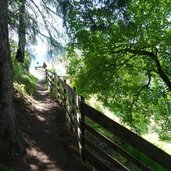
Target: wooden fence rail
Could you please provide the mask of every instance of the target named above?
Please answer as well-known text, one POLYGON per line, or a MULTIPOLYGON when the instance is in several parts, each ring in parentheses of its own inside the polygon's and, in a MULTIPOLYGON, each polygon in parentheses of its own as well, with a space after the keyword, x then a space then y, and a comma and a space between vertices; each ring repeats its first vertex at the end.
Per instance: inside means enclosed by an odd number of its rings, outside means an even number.
POLYGON ((46 71, 46 79, 48 83, 52 95, 58 102, 65 112, 68 121, 68 125, 75 136, 78 142, 78 147, 83 161, 87 161, 91 163, 98 169, 101 171, 112 171, 117 170, 115 171, 140 170, 146 171, 155 170, 162 171, 166 170, 171 171, 171 156, 157 147, 150 143, 144 139, 106 116, 85 103, 84 98, 78 96, 75 89, 68 85, 65 80, 64 80, 56 74, 50 71, 46 71), (137 150, 140 157, 131 153, 130 147, 137 150), (143 161, 144 155, 148 162, 143 161), (125 163, 131 163, 131 168, 125 163), (153 165, 154 165, 159 168, 154 169, 153 165), (96 127, 92 126, 96 124, 96 127))

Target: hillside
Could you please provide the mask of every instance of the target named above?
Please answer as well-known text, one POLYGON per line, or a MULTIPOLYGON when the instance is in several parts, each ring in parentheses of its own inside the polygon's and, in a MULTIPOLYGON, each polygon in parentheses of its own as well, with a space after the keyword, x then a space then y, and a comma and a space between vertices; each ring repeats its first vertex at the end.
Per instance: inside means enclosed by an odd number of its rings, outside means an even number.
POLYGON ((42 81, 38 81, 36 93, 34 98, 25 94, 21 95, 16 92, 15 102, 17 118, 19 126, 26 140, 27 144, 27 154, 23 156, 16 154, 13 156, 9 157, 7 162, 3 164, 10 168, 14 168, 15 171, 66 171, 89 171, 93 169, 82 163, 77 150, 75 142, 69 130, 66 125, 65 116, 60 107, 54 102, 49 98, 48 91, 44 87, 42 81))

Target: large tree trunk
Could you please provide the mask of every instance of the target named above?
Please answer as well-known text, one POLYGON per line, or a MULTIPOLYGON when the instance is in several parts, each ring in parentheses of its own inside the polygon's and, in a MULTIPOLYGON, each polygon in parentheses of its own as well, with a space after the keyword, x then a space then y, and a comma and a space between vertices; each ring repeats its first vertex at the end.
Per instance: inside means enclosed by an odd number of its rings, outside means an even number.
POLYGON ((21 142, 21 137, 18 130, 16 122, 16 118, 14 109, 13 94, 13 90, 12 73, 11 66, 10 51, 8 33, 8 20, 7 22, 8 14, 7 10, 8 4, 8 0, 0 0, 0 159, 4 158, 7 154, 11 153, 15 153, 17 150, 21 152, 21 151, 24 152, 24 149, 21 142))
POLYGON ((25 0, 19 0, 19 21, 18 36, 18 47, 17 51, 16 56, 17 61, 23 63, 24 61, 25 48, 26 40, 25 35, 26 37, 26 32, 25 17, 25 0))

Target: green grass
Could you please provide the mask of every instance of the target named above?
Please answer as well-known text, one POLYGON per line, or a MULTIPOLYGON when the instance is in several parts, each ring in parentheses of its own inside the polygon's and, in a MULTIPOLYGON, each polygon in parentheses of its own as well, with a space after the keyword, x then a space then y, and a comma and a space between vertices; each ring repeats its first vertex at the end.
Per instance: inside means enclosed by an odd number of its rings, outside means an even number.
POLYGON ((17 62, 15 56, 16 56, 16 52, 18 47, 17 42, 13 41, 15 40, 10 39, 10 46, 11 54, 12 68, 13 80, 14 84, 14 88, 18 88, 16 90, 20 92, 20 93, 24 93, 24 92, 30 95, 33 95, 35 93, 36 87, 37 78, 36 78, 31 74, 29 72, 29 68, 31 61, 31 59, 29 53, 27 51, 25 52, 24 63, 21 63, 17 62))
MULTIPOLYGON (((155 171, 166 171, 166 169, 161 166, 157 163, 142 153, 130 145, 126 143, 122 140, 117 137, 110 132, 105 129, 94 121, 86 117, 85 119, 87 124, 98 132, 99 132, 110 139, 117 144, 122 148, 144 163, 150 168, 155 171)), ((105 146, 103 150, 108 153, 112 157, 121 163, 128 168, 130 169, 128 170, 140 171, 140 169, 136 166, 130 162, 125 158, 109 147, 107 147, 105 146)), ((89 105, 92 106, 103 113, 105 113, 106 109, 99 103, 95 100, 94 99, 90 99, 89 101, 89 105)), ((86 133, 87 137, 94 143, 101 148, 101 146, 102 142, 98 140, 99 139, 94 137, 90 134, 86 133)), ((52 94, 56 94, 55 90, 56 89, 52 90, 52 94)), ((111 115, 113 115, 112 112, 111 115)), ((93 152, 95 152, 94 150, 93 152)))
MULTIPOLYGON (((148 166, 153 170, 158 171, 166 171, 166 169, 164 168, 156 162, 151 159, 133 147, 117 137, 118 136, 115 136, 110 132, 92 120, 86 117, 86 122, 89 126, 93 128, 98 132, 99 132, 110 139, 117 144, 122 148, 131 154, 144 163, 148 166)), ((115 151, 108 147, 107 148, 106 146, 105 151, 118 161, 130 169, 130 170, 139 171, 140 169, 134 165, 130 163, 127 159, 123 157, 115 151)), ((107 110, 102 104, 97 101, 95 97, 93 97, 87 101, 85 101, 89 103, 88 104, 97 110, 103 113, 109 113, 106 115, 110 118, 113 119, 121 124, 119 120, 120 119, 115 118, 113 113, 107 110)), ((101 144, 97 139, 96 141, 98 146, 98 143, 101 144)), ((91 137, 91 139, 94 139, 96 137, 91 137)))
MULTIPOLYGON (((91 127, 105 136, 110 139, 117 144, 123 149, 128 152, 136 158, 143 162, 144 163, 150 168, 155 171, 166 171, 166 169, 164 168, 156 162, 151 159, 139 151, 116 136, 109 131, 105 129, 101 126, 92 120, 86 117, 86 123, 91 127)), ((131 170, 138 171, 140 171, 140 169, 118 153, 114 150, 109 147, 106 146, 103 150, 108 153, 112 157, 118 161, 131 170)), ((91 140, 95 140, 96 145, 101 144, 101 141, 100 141, 96 138, 93 136, 91 137, 89 134, 91 140)))
POLYGON ((30 95, 33 95, 34 94, 36 90, 36 86, 37 78, 36 78, 31 74, 29 72, 25 67, 24 65, 16 62, 13 62, 13 74, 14 88, 16 88, 20 93, 24 93, 25 92, 30 95))

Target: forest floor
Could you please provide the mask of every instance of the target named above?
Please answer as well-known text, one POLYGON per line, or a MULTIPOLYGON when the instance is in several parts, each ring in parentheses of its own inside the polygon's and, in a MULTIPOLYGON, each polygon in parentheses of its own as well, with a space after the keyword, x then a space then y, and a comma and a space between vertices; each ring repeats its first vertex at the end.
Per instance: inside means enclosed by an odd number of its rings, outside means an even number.
POLYGON ((78 152, 77 145, 73 136, 66 125, 66 120, 65 115, 57 103, 56 103, 50 99, 48 91, 44 87, 43 81, 38 81, 36 94, 34 98, 27 95, 22 97, 16 97, 15 102, 17 118, 20 128, 28 144, 27 153, 23 156, 17 156, 9 157, 8 162, 8 166, 15 169, 17 171, 93 171, 92 167, 82 162, 78 152))

